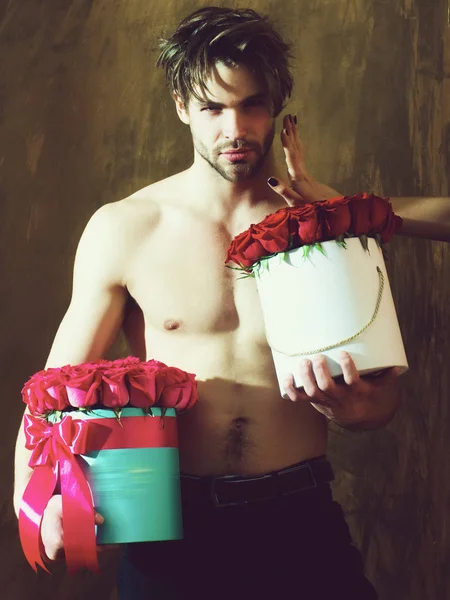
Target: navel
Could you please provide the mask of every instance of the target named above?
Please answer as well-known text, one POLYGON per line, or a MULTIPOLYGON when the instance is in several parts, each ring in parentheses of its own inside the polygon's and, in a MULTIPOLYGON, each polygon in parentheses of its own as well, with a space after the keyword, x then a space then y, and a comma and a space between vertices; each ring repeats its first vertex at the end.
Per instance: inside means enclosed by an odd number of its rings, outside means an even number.
POLYGON ((238 430, 242 430, 249 422, 248 418, 243 417, 239 417, 232 420, 232 429, 238 430))
POLYGON ((181 321, 172 319, 168 319, 166 320, 165 320, 163 325, 165 329, 169 331, 174 330, 176 330, 180 328, 182 323, 181 321))

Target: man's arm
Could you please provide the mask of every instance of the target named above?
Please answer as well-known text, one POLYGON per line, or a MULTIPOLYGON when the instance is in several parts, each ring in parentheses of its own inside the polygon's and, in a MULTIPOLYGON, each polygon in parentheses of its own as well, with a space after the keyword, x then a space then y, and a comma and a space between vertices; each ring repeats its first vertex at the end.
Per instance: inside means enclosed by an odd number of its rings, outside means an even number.
POLYGON ((391 370, 374 378, 370 376, 363 376, 364 384, 368 383, 372 386, 362 392, 363 399, 365 393, 370 400, 370 405, 367 403, 360 414, 352 415, 349 419, 345 414, 343 419, 337 414, 329 418, 341 427, 353 431, 367 431, 380 429, 388 425, 394 417, 400 405, 401 398, 399 384, 394 371, 391 370))
MULTIPOLYGON (((57 332, 45 368, 91 361, 102 357, 114 340, 122 324, 126 295, 126 291, 123 281, 124 247, 120 242, 123 237, 117 213, 118 209, 115 204, 104 206, 96 212, 89 222, 80 240, 75 259, 72 296, 70 304, 57 332)), ((14 505, 17 516, 19 511, 21 499, 32 472, 28 465, 31 452, 26 449, 22 422, 16 442, 15 467, 14 505)))

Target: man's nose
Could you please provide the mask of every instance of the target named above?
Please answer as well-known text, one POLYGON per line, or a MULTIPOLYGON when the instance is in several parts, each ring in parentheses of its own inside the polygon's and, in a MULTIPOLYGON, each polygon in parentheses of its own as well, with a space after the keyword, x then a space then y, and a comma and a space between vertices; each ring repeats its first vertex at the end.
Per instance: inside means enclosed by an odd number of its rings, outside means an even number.
POLYGON ((243 115, 241 111, 237 110, 231 110, 224 115, 224 121, 223 132, 225 137, 229 139, 242 139, 246 137, 247 133, 247 125, 245 115, 243 115))

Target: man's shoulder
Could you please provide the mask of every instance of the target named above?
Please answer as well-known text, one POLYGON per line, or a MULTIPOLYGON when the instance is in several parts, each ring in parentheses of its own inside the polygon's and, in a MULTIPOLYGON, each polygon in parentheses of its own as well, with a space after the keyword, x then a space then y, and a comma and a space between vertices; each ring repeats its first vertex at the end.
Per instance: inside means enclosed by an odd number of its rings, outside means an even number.
POLYGON ((158 181, 138 190, 130 195, 120 200, 106 204, 97 212, 102 211, 106 214, 105 218, 116 219, 121 223, 125 219, 133 221, 136 219, 141 220, 143 217, 147 224, 149 220, 157 221, 166 206, 175 206, 181 198, 185 177, 184 172, 182 172, 158 181))
POLYGON ((163 214, 168 211, 183 209, 182 194, 184 186, 183 172, 168 178, 158 181, 138 190, 125 198, 107 203, 98 208, 91 217, 85 231, 85 236, 89 233, 88 237, 126 243, 131 242, 135 243, 141 235, 147 236, 160 224, 163 214))

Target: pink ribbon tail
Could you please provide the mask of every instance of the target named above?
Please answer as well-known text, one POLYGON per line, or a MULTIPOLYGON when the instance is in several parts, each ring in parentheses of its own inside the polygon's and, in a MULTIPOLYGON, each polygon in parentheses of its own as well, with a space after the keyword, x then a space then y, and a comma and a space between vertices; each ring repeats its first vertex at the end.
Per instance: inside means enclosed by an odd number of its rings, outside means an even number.
POLYGON ((95 528, 95 516, 91 491, 89 485, 76 457, 71 455, 63 458, 60 463, 60 473, 65 553, 68 573, 73 574, 81 568, 86 567, 92 571, 99 572, 99 567, 97 555, 95 528))
POLYGON ((27 560, 34 570, 37 571, 37 565, 41 566, 45 571, 49 572, 43 560, 43 550, 41 541, 40 531, 43 513, 49 500, 53 493, 57 482, 57 474, 50 465, 42 465, 35 468, 31 478, 23 495, 19 513, 19 534, 23 550, 27 560))

